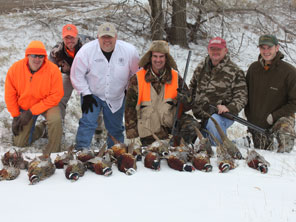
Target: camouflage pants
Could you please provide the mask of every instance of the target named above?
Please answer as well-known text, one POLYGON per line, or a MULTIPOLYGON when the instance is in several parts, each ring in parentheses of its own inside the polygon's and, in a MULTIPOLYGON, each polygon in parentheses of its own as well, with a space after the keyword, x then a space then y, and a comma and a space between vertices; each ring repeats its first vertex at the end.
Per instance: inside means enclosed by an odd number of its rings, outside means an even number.
POLYGON ((291 152, 294 146, 295 130, 294 131, 295 123, 295 119, 292 117, 282 117, 272 126, 270 135, 267 135, 259 133, 251 129, 249 129, 249 131, 252 135, 253 142, 255 148, 269 150, 273 150, 275 149, 274 144, 274 138, 276 138, 278 142, 278 148, 277 152, 291 152))

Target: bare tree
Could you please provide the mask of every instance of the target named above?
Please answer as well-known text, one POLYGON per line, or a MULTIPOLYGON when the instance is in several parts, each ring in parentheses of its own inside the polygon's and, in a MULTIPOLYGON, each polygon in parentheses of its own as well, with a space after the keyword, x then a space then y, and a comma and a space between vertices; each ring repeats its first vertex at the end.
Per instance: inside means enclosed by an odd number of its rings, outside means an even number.
POLYGON ((186 12, 186 0, 173 0, 172 5, 172 22, 171 37, 169 38, 171 43, 174 44, 180 45, 182 47, 188 48, 187 35, 187 31, 186 12))
POLYGON ((162 0, 149 0, 149 4, 151 9, 151 18, 150 22, 151 26, 151 34, 152 40, 160 40, 164 39, 164 33, 165 35, 164 28, 164 17, 163 13, 162 0))

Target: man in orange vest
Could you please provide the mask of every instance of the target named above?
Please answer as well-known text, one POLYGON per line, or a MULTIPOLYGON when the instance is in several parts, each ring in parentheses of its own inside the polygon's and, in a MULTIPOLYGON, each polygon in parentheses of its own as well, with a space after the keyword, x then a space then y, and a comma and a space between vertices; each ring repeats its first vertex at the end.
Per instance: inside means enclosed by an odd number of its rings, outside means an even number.
MULTIPOLYGON (((169 47, 167 42, 160 40, 153 41, 147 53, 140 59, 139 66, 143 68, 135 74, 130 80, 129 86, 127 92, 125 110, 125 118, 126 136, 130 139, 140 137, 142 145, 148 145, 155 141, 153 137, 153 132, 159 139, 167 139, 172 130, 176 109, 177 99, 176 101, 178 87, 182 85, 183 79, 178 75, 176 63, 169 52, 169 47)), ((192 143, 194 139, 195 135, 193 126, 199 127, 197 121, 191 116, 187 114, 182 114, 179 124, 179 135, 184 138, 187 143, 192 143)))
POLYGON ((41 41, 32 41, 28 46, 25 52, 25 58, 18 61, 13 64, 8 71, 5 82, 5 100, 8 110, 13 118, 12 129, 14 136, 14 145, 16 146, 23 147, 29 145, 36 140, 44 135, 46 125, 48 128, 48 143, 44 153, 48 154, 61 151, 62 125, 62 119, 60 110, 58 106, 59 103, 64 94, 63 87, 62 76, 60 71, 57 66, 48 60, 45 47, 41 41), (41 123, 35 127, 35 121, 40 114, 46 118, 46 124, 41 123))

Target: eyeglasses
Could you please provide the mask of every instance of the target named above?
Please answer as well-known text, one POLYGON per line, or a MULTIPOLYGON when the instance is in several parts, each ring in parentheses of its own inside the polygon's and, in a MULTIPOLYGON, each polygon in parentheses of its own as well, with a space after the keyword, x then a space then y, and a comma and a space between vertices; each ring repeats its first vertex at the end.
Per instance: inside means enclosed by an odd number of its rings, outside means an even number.
POLYGON ((30 56, 33 58, 38 58, 36 57, 40 58, 40 59, 45 57, 46 56, 42 55, 31 54, 30 56))

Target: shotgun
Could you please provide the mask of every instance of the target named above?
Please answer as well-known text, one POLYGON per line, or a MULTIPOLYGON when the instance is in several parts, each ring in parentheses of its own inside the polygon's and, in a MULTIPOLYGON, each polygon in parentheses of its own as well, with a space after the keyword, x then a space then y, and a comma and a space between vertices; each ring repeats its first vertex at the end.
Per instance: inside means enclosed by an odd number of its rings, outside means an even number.
MULTIPOLYGON (((176 137, 178 133, 177 131, 180 117, 181 117, 183 105, 180 101, 177 101, 177 107, 176 112, 174 118, 173 125, 171 133, 173 135, 174 141, 174 145, 176 145, 176 137)), ((184 88, 188 71, 189 64, 192 51, 190 50, 189 50, 187 59, 184 73, 183 82, 181 88, 182 89, 184 88)))
MULTIPOLYGON (((268 135, 272 134, 269 129, 265 129, 258 126, 249 122, 248 121, 233 114, 229 112, 227 112, 220 114, 220 115, 228 119, 233 120, 254 130, 260 133, 264 134, 268 134, 268 135)), ((218 111, 217 107, 210 104, 209 106, 216 114, 218 111)))

